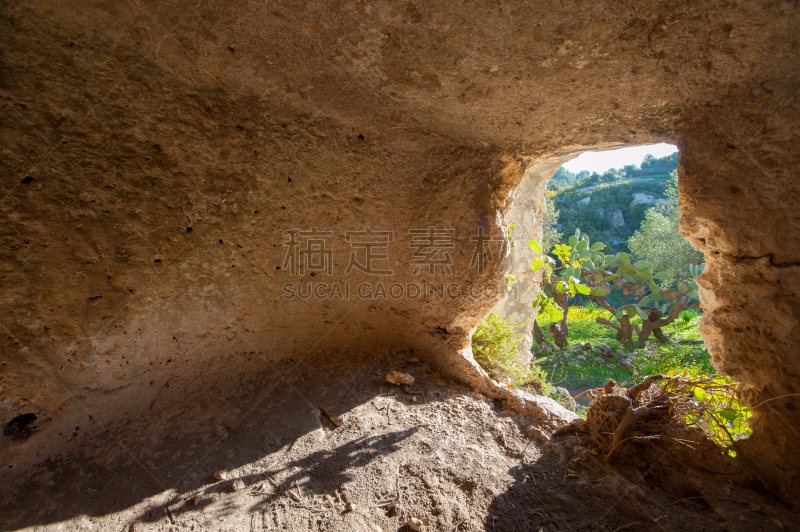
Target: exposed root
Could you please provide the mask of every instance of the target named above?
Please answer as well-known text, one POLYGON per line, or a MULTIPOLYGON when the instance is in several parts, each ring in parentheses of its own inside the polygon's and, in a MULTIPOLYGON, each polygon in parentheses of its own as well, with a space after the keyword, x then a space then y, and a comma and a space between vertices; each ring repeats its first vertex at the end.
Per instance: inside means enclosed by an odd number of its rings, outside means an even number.
POLYGON ((713 441, 699 428, 687 425, 687 419, 696 421, 704 415, 703 405, 693 399, 691 391, 698 383, 677 377, 669 377, 665 375, 653 375, 627 390, 622 389, 611 383, 590 393, 595 399, 587 410, 586 419, 575 421, 558 432, 575 432, 585 446, 603 454, 607 461, 623 464, 627 461, 638 461, 644 446, 656 451, 657 455, 675 454, 681 464, 688 468, 705 471, 730 471, 734 464, 725 454, 723 447, 713 441))

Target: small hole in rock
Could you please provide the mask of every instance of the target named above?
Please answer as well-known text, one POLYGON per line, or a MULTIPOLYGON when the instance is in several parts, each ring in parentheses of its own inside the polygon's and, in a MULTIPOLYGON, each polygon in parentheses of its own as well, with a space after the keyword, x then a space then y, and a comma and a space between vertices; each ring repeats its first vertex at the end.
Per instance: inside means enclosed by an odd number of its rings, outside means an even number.
POLYGON ((31 425, 39 417, 34 413, 27 413, 18 416, 12 419, 3 425, 3 435, 14 441, 24 441, 32 435, 35 429, 31 425))

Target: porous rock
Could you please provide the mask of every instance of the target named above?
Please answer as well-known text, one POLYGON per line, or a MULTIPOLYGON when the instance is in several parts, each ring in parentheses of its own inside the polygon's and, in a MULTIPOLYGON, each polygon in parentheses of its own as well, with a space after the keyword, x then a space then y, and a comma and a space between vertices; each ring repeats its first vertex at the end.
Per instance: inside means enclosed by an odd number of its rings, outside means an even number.
POLYGON ((386 376, 386 381, 392 384, 399 385, 404 385, 408 386, 413 385, 414 381, 415 381, 414 377, 409 374, 395 371, 390 371, 386 376))

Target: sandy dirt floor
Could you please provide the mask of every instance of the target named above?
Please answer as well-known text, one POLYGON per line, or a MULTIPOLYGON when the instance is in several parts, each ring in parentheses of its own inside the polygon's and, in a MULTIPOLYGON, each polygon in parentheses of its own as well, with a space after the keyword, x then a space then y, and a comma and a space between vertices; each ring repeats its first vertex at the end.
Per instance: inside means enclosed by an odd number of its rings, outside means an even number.
POLYGON ((644 458, 636 474, 617 472, 586 454, 570 436, 548 438, 551 431, 452 381, 440 378, 436 370, 408 355, 394 354, 357 354, 348 359, 310 358, 285 377, 280 373, 294 364, 290 359, 272 373, 253 377, 238 389, 186 398, 185 402, 160 411, 157 403, 140 422, 107 428, 97 436, 75 439, 63 457, 40 464, 23 481, 7 472, 1 524, 3 530, 226 531, 410 531, 409 520, 417 518, 425 530, 454 531, 657 530, 794 530, 799 519, 767 494, 720 481, 711 486, 699 476, 680 500, 657 487, 670 479, 650 477, 657 460, 644 458), (391 370, 407 371, 417 381, 409 388, 387 384, 384 376, 391 370))

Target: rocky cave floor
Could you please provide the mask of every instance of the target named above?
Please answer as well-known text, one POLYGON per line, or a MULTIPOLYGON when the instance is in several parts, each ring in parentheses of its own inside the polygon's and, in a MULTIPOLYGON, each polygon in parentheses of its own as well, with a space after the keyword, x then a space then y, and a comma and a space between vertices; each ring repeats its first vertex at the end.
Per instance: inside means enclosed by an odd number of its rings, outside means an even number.
POLYGON ((17 487, 6 484, 0 528, 38 530, 191 531, 321 530, 330 531, 401 531, 410 517, 421 519, 427 531, 549 531, 796 530, 799 517, 765 493, 701 474, 673 479, 656 473, 644 452, 639 467, 616 470, 592 459, 569 436, 542 437, 547 430, 462 385, 440 378, 435 369, 414 360, 412 353, 337 358, 313 357, 297 365, 293 360, 232 390, 209 394, 160 409, 157 403, 136 422, 112 428, 93 438, 74 438, 64 458, 39 464, 32 472, 11 477, 17 487), (409 390, 384 382, 387 371, 406 371, 418 379, 409 390), (279 374, 293 368, 283 379, 279 374))

